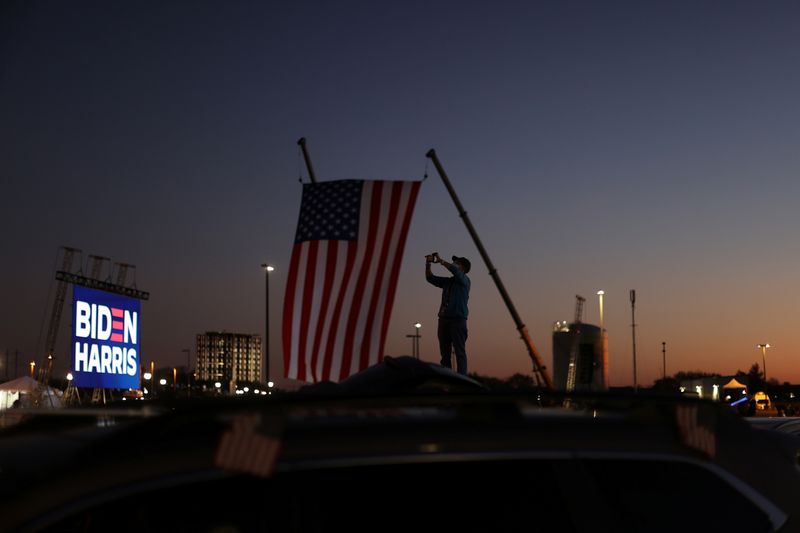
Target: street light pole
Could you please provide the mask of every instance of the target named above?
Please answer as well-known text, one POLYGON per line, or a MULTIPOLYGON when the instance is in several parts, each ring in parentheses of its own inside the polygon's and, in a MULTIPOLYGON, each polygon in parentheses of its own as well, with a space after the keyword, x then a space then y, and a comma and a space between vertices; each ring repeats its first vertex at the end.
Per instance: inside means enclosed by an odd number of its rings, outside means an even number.
POLYGON ((188 348, 181 351, 187 353, 187 397, 191 397, 191 375, 192 377, 191 368, 191 350, 188 348))
POLYGON ((265 356, 265 363, 264 367, 265 373, 265 380, 268 384, 270 381, 270 365, 269 342, 270 339, 269 334, 269 273, 274 271, 274 267, 266 263, 265 263, 260 266, 264 269, 265 275, 265 333, 263 349, 265 356))
POLYGON ((768 343, 757 344, 757 348, 761 349, 762 353, 763 371, 764 381, 765 387, 767 383, 766 362, 766 350, 772 346, 768 343))
POLYGON ((633 364, 633 380, 634 392, 638 392, 637 374, 636 359, 636 348, 635 329, 636 325, 635 320, 635 301, 636 299, 635 290, 631 289, 630 292, 630 296, 632 319, 632 342, 633 364))
POLYGON ((420 333, 421 323, 417 322, 416 324, 415 322, 416 333, 415 337, 416 349, 416 358, 419 359, 421 358, 420 349, 420 340, 421 336, 420 333))
POLYGON ((421 336, 419 332, 421 327, 421 323, 415 323, 415 334, 410 335, 406 335, 407 338, 411 338, 412 342, 412 355, 415 359, 419 359, 420 357, 419 340, 421 336))
POLYGON ((662 378, 665 382, 666 376, 666 342, 662 342, 662 361, 663 365, 662 378))
POLYGON ((600 331, 602 362, 602 370, 601 368, 603 382, 603 386, 607 391, 608 385, 608 356, 606 348, 606 341, 604 325, 604 309, 603 304, 605 291, 600 289, 597 293, 599 300, 600 331))
POLYGON ((411 334, 412 335, 406 335, 406 337, 411 339, 412 343, 412 357, 416 359, 417 358, 416 351, 415 335, 411 334))

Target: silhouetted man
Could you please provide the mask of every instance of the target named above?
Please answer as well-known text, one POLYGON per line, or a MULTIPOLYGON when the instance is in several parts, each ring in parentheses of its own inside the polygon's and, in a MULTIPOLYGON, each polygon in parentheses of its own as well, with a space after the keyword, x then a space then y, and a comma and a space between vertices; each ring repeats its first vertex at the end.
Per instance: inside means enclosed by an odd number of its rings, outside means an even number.
POLYGON ((467 375, 467 357, 465 347, 468 334, 467 330, 468 302, 471 281, 466 275, 472 267, 468 259, 462 257, 452 256, 452 263, 447 262, 434 253, 426 257, 426 280, 433 285, 442 289, 441 303, 438 314, 438 336, 441 360, 441 365, 447 368, 452 368, 451 353, 455 351, 457 370, 458 374, 467 375), (433 274, 430 267, 434 263, 439 263, 452 273, 452 277, 441 277, 433 274))

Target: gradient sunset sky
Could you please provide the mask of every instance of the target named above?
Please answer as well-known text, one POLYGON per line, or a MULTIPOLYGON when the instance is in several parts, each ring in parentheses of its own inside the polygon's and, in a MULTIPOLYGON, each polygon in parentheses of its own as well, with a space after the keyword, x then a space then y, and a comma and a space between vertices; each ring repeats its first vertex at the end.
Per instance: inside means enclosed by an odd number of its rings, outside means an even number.
MULTIPOLYGON (((472 259, 468 352, 472 371, 498 377, 531 373, 532 365, 512 319, 426 152, 434 148, 546 365, 551 366, 553 322, 572 318, 576 293, 586 297, 584 321, 599 324, 598 290, 603 288, 611 386, 633 384, 630 291, 635 288, 638 383, 647 386, 662 375, 662 341, 667 343, 667 373, 692 370, 732 374, 762 360, 757 343, 769 342, 767 377, 800 384, 800 340, 794 323, 800 298, 800 208, 800 3, 787 1, 419 2, 43 1, 12 0, 0 6, 0 159, 3 163, 0 352, 20 350, 20 360, 40 359, 60 245, 136 265, 136 286, 152 295, 142 306, 142 357, 163 366, 184 363, 197 333, 211 330, 264 334, 264 261, 276 266, 270 278, 271 374, 282 374, 280 324, 284 289, 306 171, 296 140, 305 136, 318 179, 426 179, 422 186, 405 252, 386 348, 387 355, 410 354, 414 322, 422 322, 421 358, 438 362, 435 329, 439 292, 424 280, 424 254, 462 255, 472 259)), ((66 373, 70 319, 66 306, 56 356, 66 373)))

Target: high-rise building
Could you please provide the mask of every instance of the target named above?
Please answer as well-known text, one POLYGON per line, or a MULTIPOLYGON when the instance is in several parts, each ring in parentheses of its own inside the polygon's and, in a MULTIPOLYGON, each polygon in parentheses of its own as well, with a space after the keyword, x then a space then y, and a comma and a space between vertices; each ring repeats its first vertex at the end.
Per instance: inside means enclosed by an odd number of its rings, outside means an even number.
POLYGON ((197 377, 198 381, 219 382, 228 387, 240 382, 260 382, 262 378, 262 340, 260 335, 245 334, 222 332, 208 332, 197 335, 197 377))

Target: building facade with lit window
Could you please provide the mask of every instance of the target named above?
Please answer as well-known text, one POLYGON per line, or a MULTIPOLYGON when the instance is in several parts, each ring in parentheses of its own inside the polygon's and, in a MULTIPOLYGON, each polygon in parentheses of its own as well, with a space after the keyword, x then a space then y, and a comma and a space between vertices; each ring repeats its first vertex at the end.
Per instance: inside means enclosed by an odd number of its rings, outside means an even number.
POLYGON ((197 335, 197 379, 201 381, 214 382, 219 382, 226 387, 235 385, 240 382, 260 382, 262 378, 262 340, 260 335, 220 332, 207 332, 197 335))

